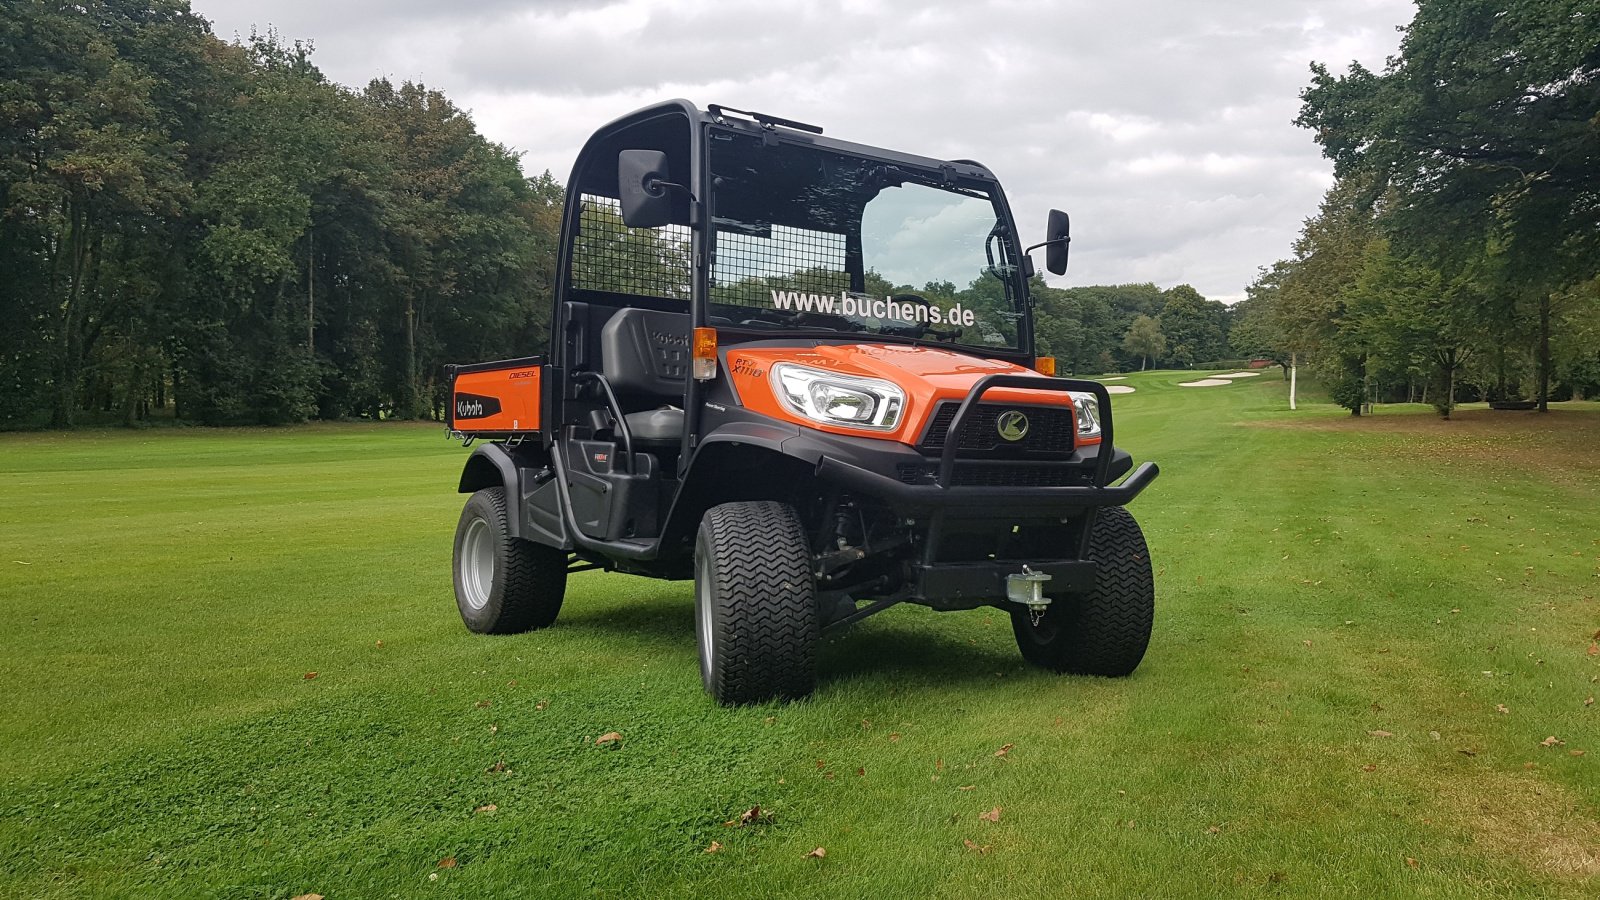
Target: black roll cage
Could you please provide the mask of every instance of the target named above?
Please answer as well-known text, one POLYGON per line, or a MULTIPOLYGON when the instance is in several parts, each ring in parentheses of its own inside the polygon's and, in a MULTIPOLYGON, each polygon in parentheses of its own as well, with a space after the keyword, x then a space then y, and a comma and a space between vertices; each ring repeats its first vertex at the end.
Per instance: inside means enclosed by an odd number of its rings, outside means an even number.
MULTIPOLYGON (((994 174, 974 160, 939 160, 826 137, 820 128, 775 117, 713 105, 703 112, 688 100, 674 99, 630 113, 598 129, 577 156, 566 192, 554 290, 550 340, 551 398, 568 398, 579 381, 599 381, 605 391, 604 378, 572 379, 568 377, 566 302, 572 295, 572 265, 584 190, 595 165, 616 167, 614 161, 596 155, 612 149, 610 142, 627 131, 679 119, 687 130, 689 163, 687 224, 690 238, 690 329, 709 326, 711 237, 714 198, 707 147, 711 130, 721 129, 758 137, 766 143, 784 142, 911 169, 921 178, 953 186, 963 178, 989 184, 998 219, 1009 231, 1003 236, 1019 263, 1021 277, 1015 279, 1019 309, 1017 349, 994 348, 981 354, 975 348, 955 347, 978 356, 992 357, 1031 367, 1036 349, 1028 282, 1033 269, 1024 253, 1009 203, 994 174)), ((688 378, 684 397, 685 427, 680 451, 683 459, 690 459, 701 440, 703 382, 688 378)), ((719 337, 724 345, 774 338, 773 331, 751 331, 720 325, 719 337)), ((561 417, 551 416, 540 425, 546 447, 554 444, 561 417)), ((795 330, 798 338, 826 336, 795 330)))

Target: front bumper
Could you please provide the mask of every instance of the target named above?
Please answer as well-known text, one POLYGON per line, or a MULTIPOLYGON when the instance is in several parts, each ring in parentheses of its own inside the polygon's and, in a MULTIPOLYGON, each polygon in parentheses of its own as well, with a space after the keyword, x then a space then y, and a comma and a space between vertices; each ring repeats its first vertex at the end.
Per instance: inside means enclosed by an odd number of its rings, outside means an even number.
POLYGON ((1008 487, 947 486, 940 484, 909 484, 830 457, 822 457, 816 472, 821 478, 882 499, 898 510, 917 512, 990 510, 999 515, 1021 514, 1035 516, 1057 512, 1067 514, 1093 507, 1126 505, 1139 495, 1160 473, 1155 462, 1142 462, 1120 485, 1094 486, 1008 487))

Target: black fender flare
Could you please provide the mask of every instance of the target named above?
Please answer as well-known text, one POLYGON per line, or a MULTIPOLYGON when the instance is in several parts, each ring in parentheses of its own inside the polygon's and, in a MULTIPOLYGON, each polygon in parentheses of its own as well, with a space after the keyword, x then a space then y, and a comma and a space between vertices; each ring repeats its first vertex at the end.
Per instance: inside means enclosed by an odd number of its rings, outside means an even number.
POLYGON ((499 443, 487 443, 476 448, 465 464, 458 486, 458 493, 474 493, 479 490, 496 486, 504 486, 507 502, 514 505, 508 520, 510 535, 515 538, 522 537, 521 493, 519 467, 508 451, 499 443))
POLYGON ((784 457, 799 462, 805 461, 783 449, 784 441, 794 438, 800 430, 794 425, 749 421, 726 423, 698 440, 693 458, 686 471, 683 483, 662 526, 663 548, 692 537, 708 504, 703 500, 724 475, 713 462, 721 452, 734 445, 754 447, 774 458, 784 457))

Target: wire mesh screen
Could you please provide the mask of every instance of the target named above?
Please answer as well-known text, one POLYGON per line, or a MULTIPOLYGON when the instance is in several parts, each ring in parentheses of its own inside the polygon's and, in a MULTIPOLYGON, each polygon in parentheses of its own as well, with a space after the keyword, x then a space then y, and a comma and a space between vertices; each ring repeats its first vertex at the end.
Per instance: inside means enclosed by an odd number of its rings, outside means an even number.
POLYGON ((691 290, 691 254, 689 228, 682 225, 669 225, 656 228, 631 228, 623 224, 618 199, 585 194, 580 199, 580 225, 571 261, 573 285, 577 288, 689 301, 691 290))
POLYGON ((725 229, 719 221, 715 256, 711 275, 713 302, 741 306, 767 306, 771 304, 771 290, 783 290, 835 295, 850 289, 851 281, 845 267, 847 238, 841 234, 774 225, 764 229, 762 234, 749 234, 725 229))

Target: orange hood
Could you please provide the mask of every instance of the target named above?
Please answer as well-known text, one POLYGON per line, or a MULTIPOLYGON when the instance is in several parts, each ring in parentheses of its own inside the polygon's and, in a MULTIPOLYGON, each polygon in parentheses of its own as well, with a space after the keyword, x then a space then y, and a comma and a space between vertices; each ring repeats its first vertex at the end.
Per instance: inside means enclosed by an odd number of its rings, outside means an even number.
MULTIPOLYGON (((998 373, 1048 378, 1034 371, 1008 362, 981 358, 940 348, 892 344, 853 344, 795 348, 730 348, 727 353, 728 373, 743 406, 771 417, 831 433, 882 438, 914 445, 934 411, 943 401, 961 401, 980 378, 998 373), (850 375, 883 379, 900 387, 906 394, 906 407, 894 431, 876 432, 819 423, 795 414, 777 400, 769 375, 772 365, 784 362, 850 375)), ((985 400, 1023 404, 1065 406, 1073 402, 1066 392, 997 388, 985 393, 985 400)))

